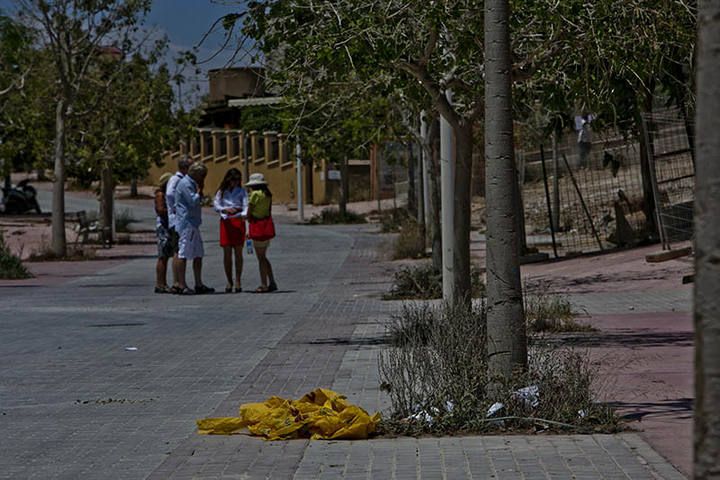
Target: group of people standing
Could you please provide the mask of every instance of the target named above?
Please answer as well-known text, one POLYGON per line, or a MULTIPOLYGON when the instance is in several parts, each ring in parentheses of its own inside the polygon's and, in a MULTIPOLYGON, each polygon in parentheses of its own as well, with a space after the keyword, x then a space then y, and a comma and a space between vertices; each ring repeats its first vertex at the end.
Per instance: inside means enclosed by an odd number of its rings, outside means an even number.
MULTIPOLYGON (((155 293, 171 293, 183 295, 212 293, 216 290, 204 284, 202 280, 202 263, 204 255, 204 247, 199 227, 202 222, 202 208, 204 184, 208 168, 201 162, 192 163, 189 159, 183 157, 178 163, 178 171, 174 174, 166 173, 161 176, 155 194, 156 227, 158 246, 155 293), (191 259, 195 284, 193 289, 189 288, 186 279, 187 263, 191 259), (167 265, 172 260, 173 286, 167 284, 167 265)), ((247 244, 248 254, 254 249, 259 265, 261 285, 255 289, 256 293, 274 292, 278 288, 274 278, 272 267, 267 258, 267 250, 275 232, 271 213, 272 195, 262 174, 258 173, 250 175, 248 182, 243 185, 241 172, 236 168, 231 168, 227 172, 214 197, 213 208, 219 215, 220 244, 223 250, 224 269, 227 281, 225 293, 242 293, 243 247, 247 244)))

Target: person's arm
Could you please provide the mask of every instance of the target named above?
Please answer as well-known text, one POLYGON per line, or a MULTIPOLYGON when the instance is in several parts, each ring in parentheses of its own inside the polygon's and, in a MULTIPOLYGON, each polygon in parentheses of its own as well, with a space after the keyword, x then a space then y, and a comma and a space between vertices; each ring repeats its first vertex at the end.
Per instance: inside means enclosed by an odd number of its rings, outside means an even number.
POLYGON ((155 193, 154 205, 156 214, 161 217, 166 217, 168 213, 167 202, 166 204, 165 194, 161 190, 157 190, 155 193))
POLYGON ((222 204, 222 200, 221 193, 219 190, 214 197, 213 206, 214 210, 218 213, 225 213, 222 204))
POLYGON ((169 181, 166 187, 166 193, 165 193, 167 209, 173 212, 175 211, 175 202, 177 183, 176 178, 174 175, 169 181))
POLYGON ((241 214, 243 217, 247 217, 249 208, 247 191, 244 189, 242 189, 240 210, 241 214))

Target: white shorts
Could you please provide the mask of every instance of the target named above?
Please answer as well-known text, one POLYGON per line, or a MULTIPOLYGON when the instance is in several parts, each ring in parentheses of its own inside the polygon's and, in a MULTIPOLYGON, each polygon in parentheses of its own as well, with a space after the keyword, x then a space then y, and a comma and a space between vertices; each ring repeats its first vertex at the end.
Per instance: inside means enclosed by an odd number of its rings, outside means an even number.
POLYGON ((188 226, 180 232, 179 245, 179 252, 178 254, 179 258, 186 259, 202 258, 204 254, 203 242, 198 228, 190 226, 188 226))

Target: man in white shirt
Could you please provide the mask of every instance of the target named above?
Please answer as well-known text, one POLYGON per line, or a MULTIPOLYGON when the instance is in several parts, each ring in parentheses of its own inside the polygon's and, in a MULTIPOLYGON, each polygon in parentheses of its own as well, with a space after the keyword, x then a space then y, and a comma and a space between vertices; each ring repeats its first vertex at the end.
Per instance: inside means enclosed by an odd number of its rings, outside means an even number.
POLYGON ((166 190, 166 199, 168 215, 168 220, 171 242, 173 246, 174 254, 172 263, 173 279, 173 285, 172 289, 173 293, 179 292, 179 259, 178 255, 179 241, 179 233, 176 227, 177 220, 175 206, 175 194, 178 182, 188 173, 189 168, 192 163, 191 159, 186 155, 178 161, 178 170, 171 178, 168 182, 166 190))

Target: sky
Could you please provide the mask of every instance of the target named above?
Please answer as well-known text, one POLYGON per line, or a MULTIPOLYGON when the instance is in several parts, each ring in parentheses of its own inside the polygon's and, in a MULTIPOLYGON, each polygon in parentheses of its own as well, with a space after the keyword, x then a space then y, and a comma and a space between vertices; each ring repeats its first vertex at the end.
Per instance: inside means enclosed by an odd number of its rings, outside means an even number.
MULTIPOLYGON (((174 58, 182 52, 194 49, 216 20, 226 14, 242 11, 246 0, 154 0, 152 9, 145 21, 145 27, 153 30, 155 35, 166 35, 171 43, 166 61, 172 65, 174 58)), ((226 66, 233 55, 230 47, 228 49, 211 60, 200 65, 203 73, 196 75, 193 69, 186 69, 183 73, 188 83, 184 86, 183 96, 187 96, 191 90, 189 87, 194 85, 199 86, 202 94, 207 91, 207 70, 226 66)), ((221 48, 224 41, 222 27, 199 47, 197 53, 198 60, 202 61, 210 58, 221 48)), ((9 12, 13 11, 14 0, 0 0, 0 9, 9 12)), ((248 60, 241 58, 236 64, 247 64, 248 60)), ((192 99, 185 99, 184 103, 192 102, 192 99)))

